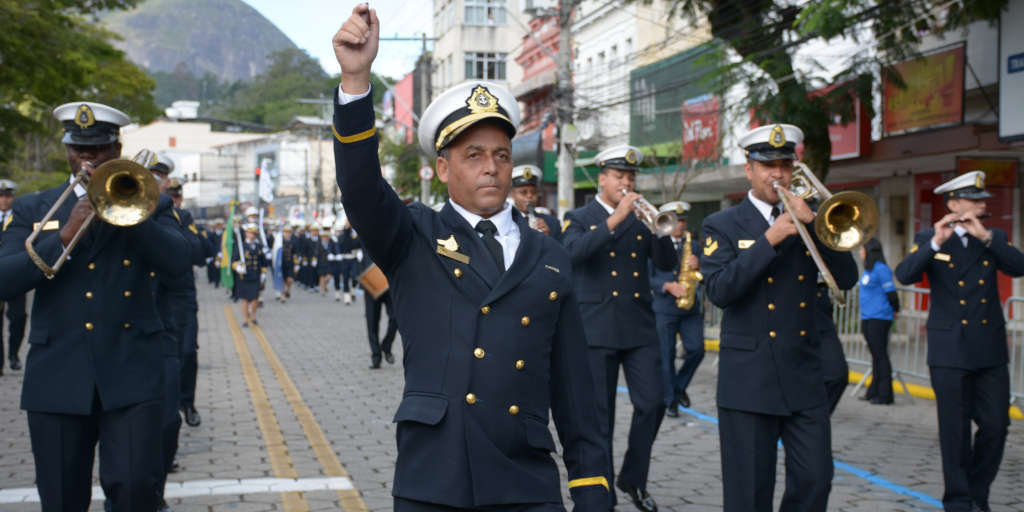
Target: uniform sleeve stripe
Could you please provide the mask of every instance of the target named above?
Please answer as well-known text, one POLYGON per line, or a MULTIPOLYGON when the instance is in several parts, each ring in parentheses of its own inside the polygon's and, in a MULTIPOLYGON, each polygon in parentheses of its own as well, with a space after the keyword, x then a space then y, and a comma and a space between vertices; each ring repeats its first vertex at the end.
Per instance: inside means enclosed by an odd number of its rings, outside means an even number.
POLYGON ((349 136, 341 136, 333 125, 332 130, 337 140, 343 143, 353 143, 362 141, 373 137, 376 133, 376 126, 366 131, 349 136))
POLYGON ((604 476, 599 476, 597 477, 592 477, 570 480, 568 483, 568 488, 571 489, 578 487, 597 485, 603 485, 607 491, 609 487, 607 480, 604 476))

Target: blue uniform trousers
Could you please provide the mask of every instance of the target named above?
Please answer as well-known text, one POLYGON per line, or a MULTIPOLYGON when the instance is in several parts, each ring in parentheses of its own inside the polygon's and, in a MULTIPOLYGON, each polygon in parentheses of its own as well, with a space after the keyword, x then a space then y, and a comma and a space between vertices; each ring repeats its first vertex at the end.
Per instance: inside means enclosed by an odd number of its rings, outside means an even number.
MULTIPOLYGON (((26 306, 26 296, 23 294, 11 300, 4 302, 0 302, 0 312, 5 313, 8 323, 8 356, 9 360, 19 359, 18 355, 23 341, 27 321, 26 306)), ((3 358, 3 317, 0 315, 0 358, 3 358)), ((2 359, 0 359, 0 366, 2 366, 2 359)))
POLYGON ((61 414, 27 411, 42 512, 83 511, 89 509, 91 498, 91 481, 97 442, 99 444, 100 482, 113 512, 154 511, 159 503, 163 468, 160 437, 161 400, 153 400, 114 410, 103 411, 97 393, 91 415, 61 414))
POLYGON ((779 416, 719 407, 719 423, 723 481, 725 486, 723 511, 728 512, 772 512, 777 460, 777 443, 781 437, 785 452, 786 486, 778 512, 822 512, 826 510, 834 470, 831 454, 830 422, 828 404, 823 404, 795 412, 788 416, 779 416))
POLYGON ((988 510, 989 488, 996 476, 1002 458, 1010 420, 1007 410, 1009 401, 1009 373, 1006 364, 993 367, 974 370, 932 366, 930 370, 932 385, 936 395, 936 403, 945 487, 943 502, 945 511, 970 511, 973 503, 988 510), (972 420, 978 427, 972 446, 972 420))
POLYGON ((181 319, 183 323, 180 336, 181 355, 180 388, 179 404, 181 408, 194 407, 198 361, 197 355, 198 349, 198 343, 197 339, 198 329, 197 311, 193 309, 185 312, 181 319))
POLYGON ((470 512, 474 511, 489 512, 566 512, 564 506, 560 503, 517 504, 513 505, 505 505, 478 507, 472 509, 452 507, 395 497, 394 500, 394 512, 470 512))
POLYGON ((705 354, 703 316, 697 313, 684 315, 675 315, 655 313, 657 330, 659 339, 664 393, 664 401, 667 407, 674 404, 677 396, 685 392, 705 354), (685 351, 684 362, 681 368, 677 372, 675 367, 676 351, 676 333, 681 337, 685 351))

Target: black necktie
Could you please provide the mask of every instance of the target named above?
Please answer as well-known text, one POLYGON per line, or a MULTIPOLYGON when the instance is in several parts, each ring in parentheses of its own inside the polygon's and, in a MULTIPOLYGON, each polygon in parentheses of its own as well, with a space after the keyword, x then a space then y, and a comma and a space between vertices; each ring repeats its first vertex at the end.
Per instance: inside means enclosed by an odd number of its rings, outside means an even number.
POLYGON ((499 272, 504 272, 505 268, 502 247, 495 237, 497 230, 496 226, 489 220, 481 220, 475 227, 476 231, 482 234, 482 239, 486 247, 497 265, 499 272))
POLYGON ((770 217, 772 222, 773 222, 779 217, 781 213, 779 207, 777 206, 773 206, 770 213, 770 217))

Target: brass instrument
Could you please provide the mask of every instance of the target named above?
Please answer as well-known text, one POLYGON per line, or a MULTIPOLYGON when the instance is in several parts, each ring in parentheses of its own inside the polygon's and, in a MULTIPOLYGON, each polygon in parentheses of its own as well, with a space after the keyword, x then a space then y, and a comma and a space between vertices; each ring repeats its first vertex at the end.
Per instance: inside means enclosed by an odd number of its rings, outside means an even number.
MULTIPOLYGON (((952 221, 947 224, 947 226, 952 227, 959 223, 966 223, 970 221, 967 219, 962 218, 958 219, 952 221)), ((992 217, 992 214, 988 213, 985 213, 975 218, 980 221, 992 217)))
MULTIPOLYGON (((865 194, 854 191, 843 191, 833 195, 803 162, 796 162, 789 189, 791 193, 805 200, 816 196, 823 201, 819 206, 814 222, 815 233, 823 245, 834 251, 849 251, 862 245, 872 238, 877 228, 879 217, 878 209, 871 198, 865 194)), ((803 223, 794 218, 794 223, 805 245, 835 300, 842 303, 840 292, 832 274, 827 267, 803 223)), ((786 211, 792 211, 788 198, 781 190, 781 184, 776 180, 773 185, 783 202, 786 211)))
POLYGON ((103 163, 90 174, 87 163, 82 166, 70 183, 25 241, 25 248, 30 258, 48 279, 52 279, 59 270, 92 222, 97 217, 107 223, 121 227, 136 225, 146 220, 155 210, 159 201, 159 187, 147 166, 154 162, 155 154, 148 150, 142 150, 131 159, 116 159, 103 163), (87 197, 94 210, 85 220, 53 266, 46 264, 34 249, 33 244, 45 227, 78 185, 86 185, 87 197))
POLYGON ((539 218, 536 213, 534 204, 531 201, 527 206, 527 215, 526 215, 529 227, 535 230, 539 230, 538 222, 537 222, 539 218))
POLYGON ((692 255, 691 240, 691 233, 687 230, 683 248, 678 278, 678 282, 684 286, 687 291, 681 296, 676 298, 676 302, 677 308, 688 311, 694 306, 696 298, 696 291, 698 284, 703 278, 702 274, 698 271, 690 268, 689 260, 692 255))
MULTIPOLYGON (((637 208, 633 211, 637 217, 650 231, 658 236, 667 236, 674 230, 677 222, 677 217, 675 213, 670 211, 660 212, 651 203, 641 196, 634 203, 637 208)), ((619 191, 624 197, 629 191, 624 188, 619 191)))

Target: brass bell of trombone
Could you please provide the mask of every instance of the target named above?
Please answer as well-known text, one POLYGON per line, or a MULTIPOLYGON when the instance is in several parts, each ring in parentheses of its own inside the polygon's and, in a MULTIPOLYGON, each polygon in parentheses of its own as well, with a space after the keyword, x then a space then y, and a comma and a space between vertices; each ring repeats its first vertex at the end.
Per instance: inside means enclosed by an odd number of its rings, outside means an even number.
POLYGON ((139 224, 151 216, 159 202, 159 186, 147 167, 154 162, 155 154, 148 150, 142 150, 131 159, 117 159, 106 162, 97 167, 90 176, 85 165, 79 171, 25 241, 26 251, 33 262, 48 279, 52 279, 57 273, 92 222, 96 217, 114 226, 124 227, 139 224), (87 182, 87 196, 94 211, 84 221, 52 267, 42 259, 34 248, 34 243, 47 223, 51 220, 61 206, 69 199, 76 186, 87 182))

